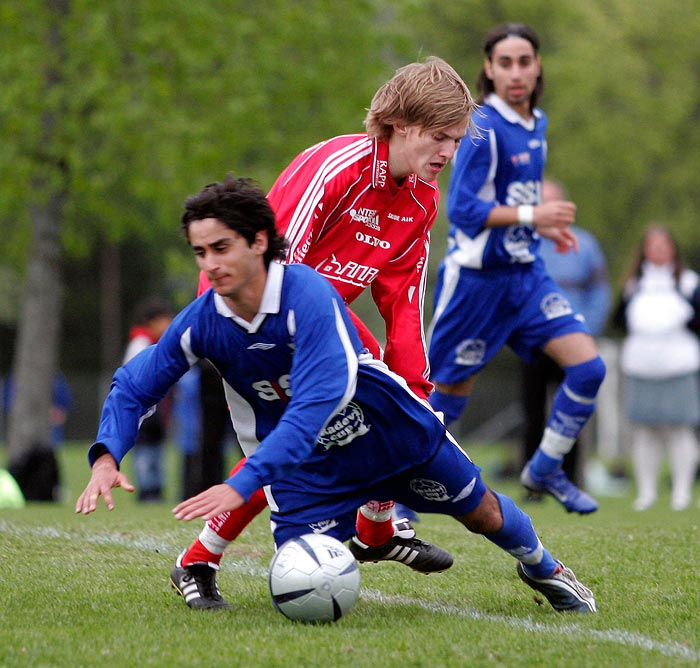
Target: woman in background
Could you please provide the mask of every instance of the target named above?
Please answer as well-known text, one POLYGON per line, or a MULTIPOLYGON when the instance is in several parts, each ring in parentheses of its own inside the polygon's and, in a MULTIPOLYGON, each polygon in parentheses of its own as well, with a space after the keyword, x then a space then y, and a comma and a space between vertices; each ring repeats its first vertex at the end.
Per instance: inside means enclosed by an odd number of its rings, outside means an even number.
POLYGON ((645 233, 638 253, 627 274, 617 318, 627 331, 622 350, 621 365, 625 380, 625 411, 632 428, 632 459, 637 488, 635 510, 644 510, 656 503, 664 450, 668 449, 672 487, 671 506, 672 510, 683 510, 691 504, 692 488, 700 456, 695 430, 700 421, 700 341, 691 328, 696 318, 699 275, 685 267, 677 244, 669 230, 662 225, 653 225, 645 233))

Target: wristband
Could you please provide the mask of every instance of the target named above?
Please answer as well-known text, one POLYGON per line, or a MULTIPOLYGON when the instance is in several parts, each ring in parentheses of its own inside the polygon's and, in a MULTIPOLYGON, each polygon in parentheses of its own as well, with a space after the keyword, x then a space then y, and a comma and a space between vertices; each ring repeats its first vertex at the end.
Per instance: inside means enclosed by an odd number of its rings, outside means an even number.
POLYGON ((534 205, 518 205, 517 210, 518 224, 526 226, 534 226, 534 205))

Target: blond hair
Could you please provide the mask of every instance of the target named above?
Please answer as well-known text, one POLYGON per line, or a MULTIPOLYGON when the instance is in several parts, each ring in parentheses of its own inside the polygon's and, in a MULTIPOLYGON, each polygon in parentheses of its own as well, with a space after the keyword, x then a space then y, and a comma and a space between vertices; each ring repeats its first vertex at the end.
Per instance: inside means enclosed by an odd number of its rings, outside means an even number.
POLYGON ((476 106, 468 87, 454 69, 446 61, 432 55, 423 63, 412 63, 397 70, 394 76, 381 87, 374 95, 364 123, 369 135, 386 141, 391 137, 394 123, 419 126, 424 130, 438 130, 466 122, 471 126, 471 116, 476 106))

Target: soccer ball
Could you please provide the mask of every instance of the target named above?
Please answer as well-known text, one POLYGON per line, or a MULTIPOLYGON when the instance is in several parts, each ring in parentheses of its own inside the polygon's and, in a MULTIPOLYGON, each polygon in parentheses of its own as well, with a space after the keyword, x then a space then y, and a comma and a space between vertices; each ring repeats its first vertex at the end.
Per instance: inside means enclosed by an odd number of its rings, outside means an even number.
POLYGON ((350 610, 358 598, 360 589, 360 574, 357 562, 347 547, 335 538, 321 534, 307 534, 300 537, 288 540, 277 550, 271 561, 269 575, 269 585, 274 607, 289 619, 307 622, 335 622, 350 610))

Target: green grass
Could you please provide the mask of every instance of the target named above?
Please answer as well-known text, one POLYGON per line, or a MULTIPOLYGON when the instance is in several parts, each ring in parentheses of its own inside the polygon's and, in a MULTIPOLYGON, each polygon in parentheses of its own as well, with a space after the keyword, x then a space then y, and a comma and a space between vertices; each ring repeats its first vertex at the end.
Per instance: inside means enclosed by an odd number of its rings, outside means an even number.
MULTIPOLYGON (((197 612, 188 609, 169 586, 168 575, 176 555, 196 537, 202 522, 178 523, 169 511, 176 501, 174 455, 168 503, 140 505, 120 489, 115 492, 116 508, 111 514, 102 507, 89 517, 74 515, 73 501, 89 477, 84 448, 68 447, 61 453, 67 500, 58 504, 30 504, 22 510, 0 510, 0 666, 77 668, 98 666, 289 667, 415 668, 528 666, 618 668, 700 665, 698 550, 700 543, 700 508, 672 514, 664 498, 657 509, 638 514, 630 510, 631 497, 602 499, 601 510, 589 517, 566 515, 553 500, 526 506, 545 545, 595 591, 599 607, 598 615, 563 615, 535 602, 532 591, 517 578, 513 560, 482 538, 467 533, 451 518, 423 515, 418 534, 448 549, 455 555, 455 565, 446 573, 425 577, 395 563, 361 565, 362 595, 347 617, 334 625, 312 626, 289 622, 272 608, 267 588, 267 568, 273 552, 267 519, 262 514, 229 549, 218 578, 223 593, 234 606, 233 611, 197 612)), ((492 461, 499 450, 474 447, 470 451, 477 462, 492 461)), ((515 484, 494 485, 520 502, 523 494, 515 484)))

